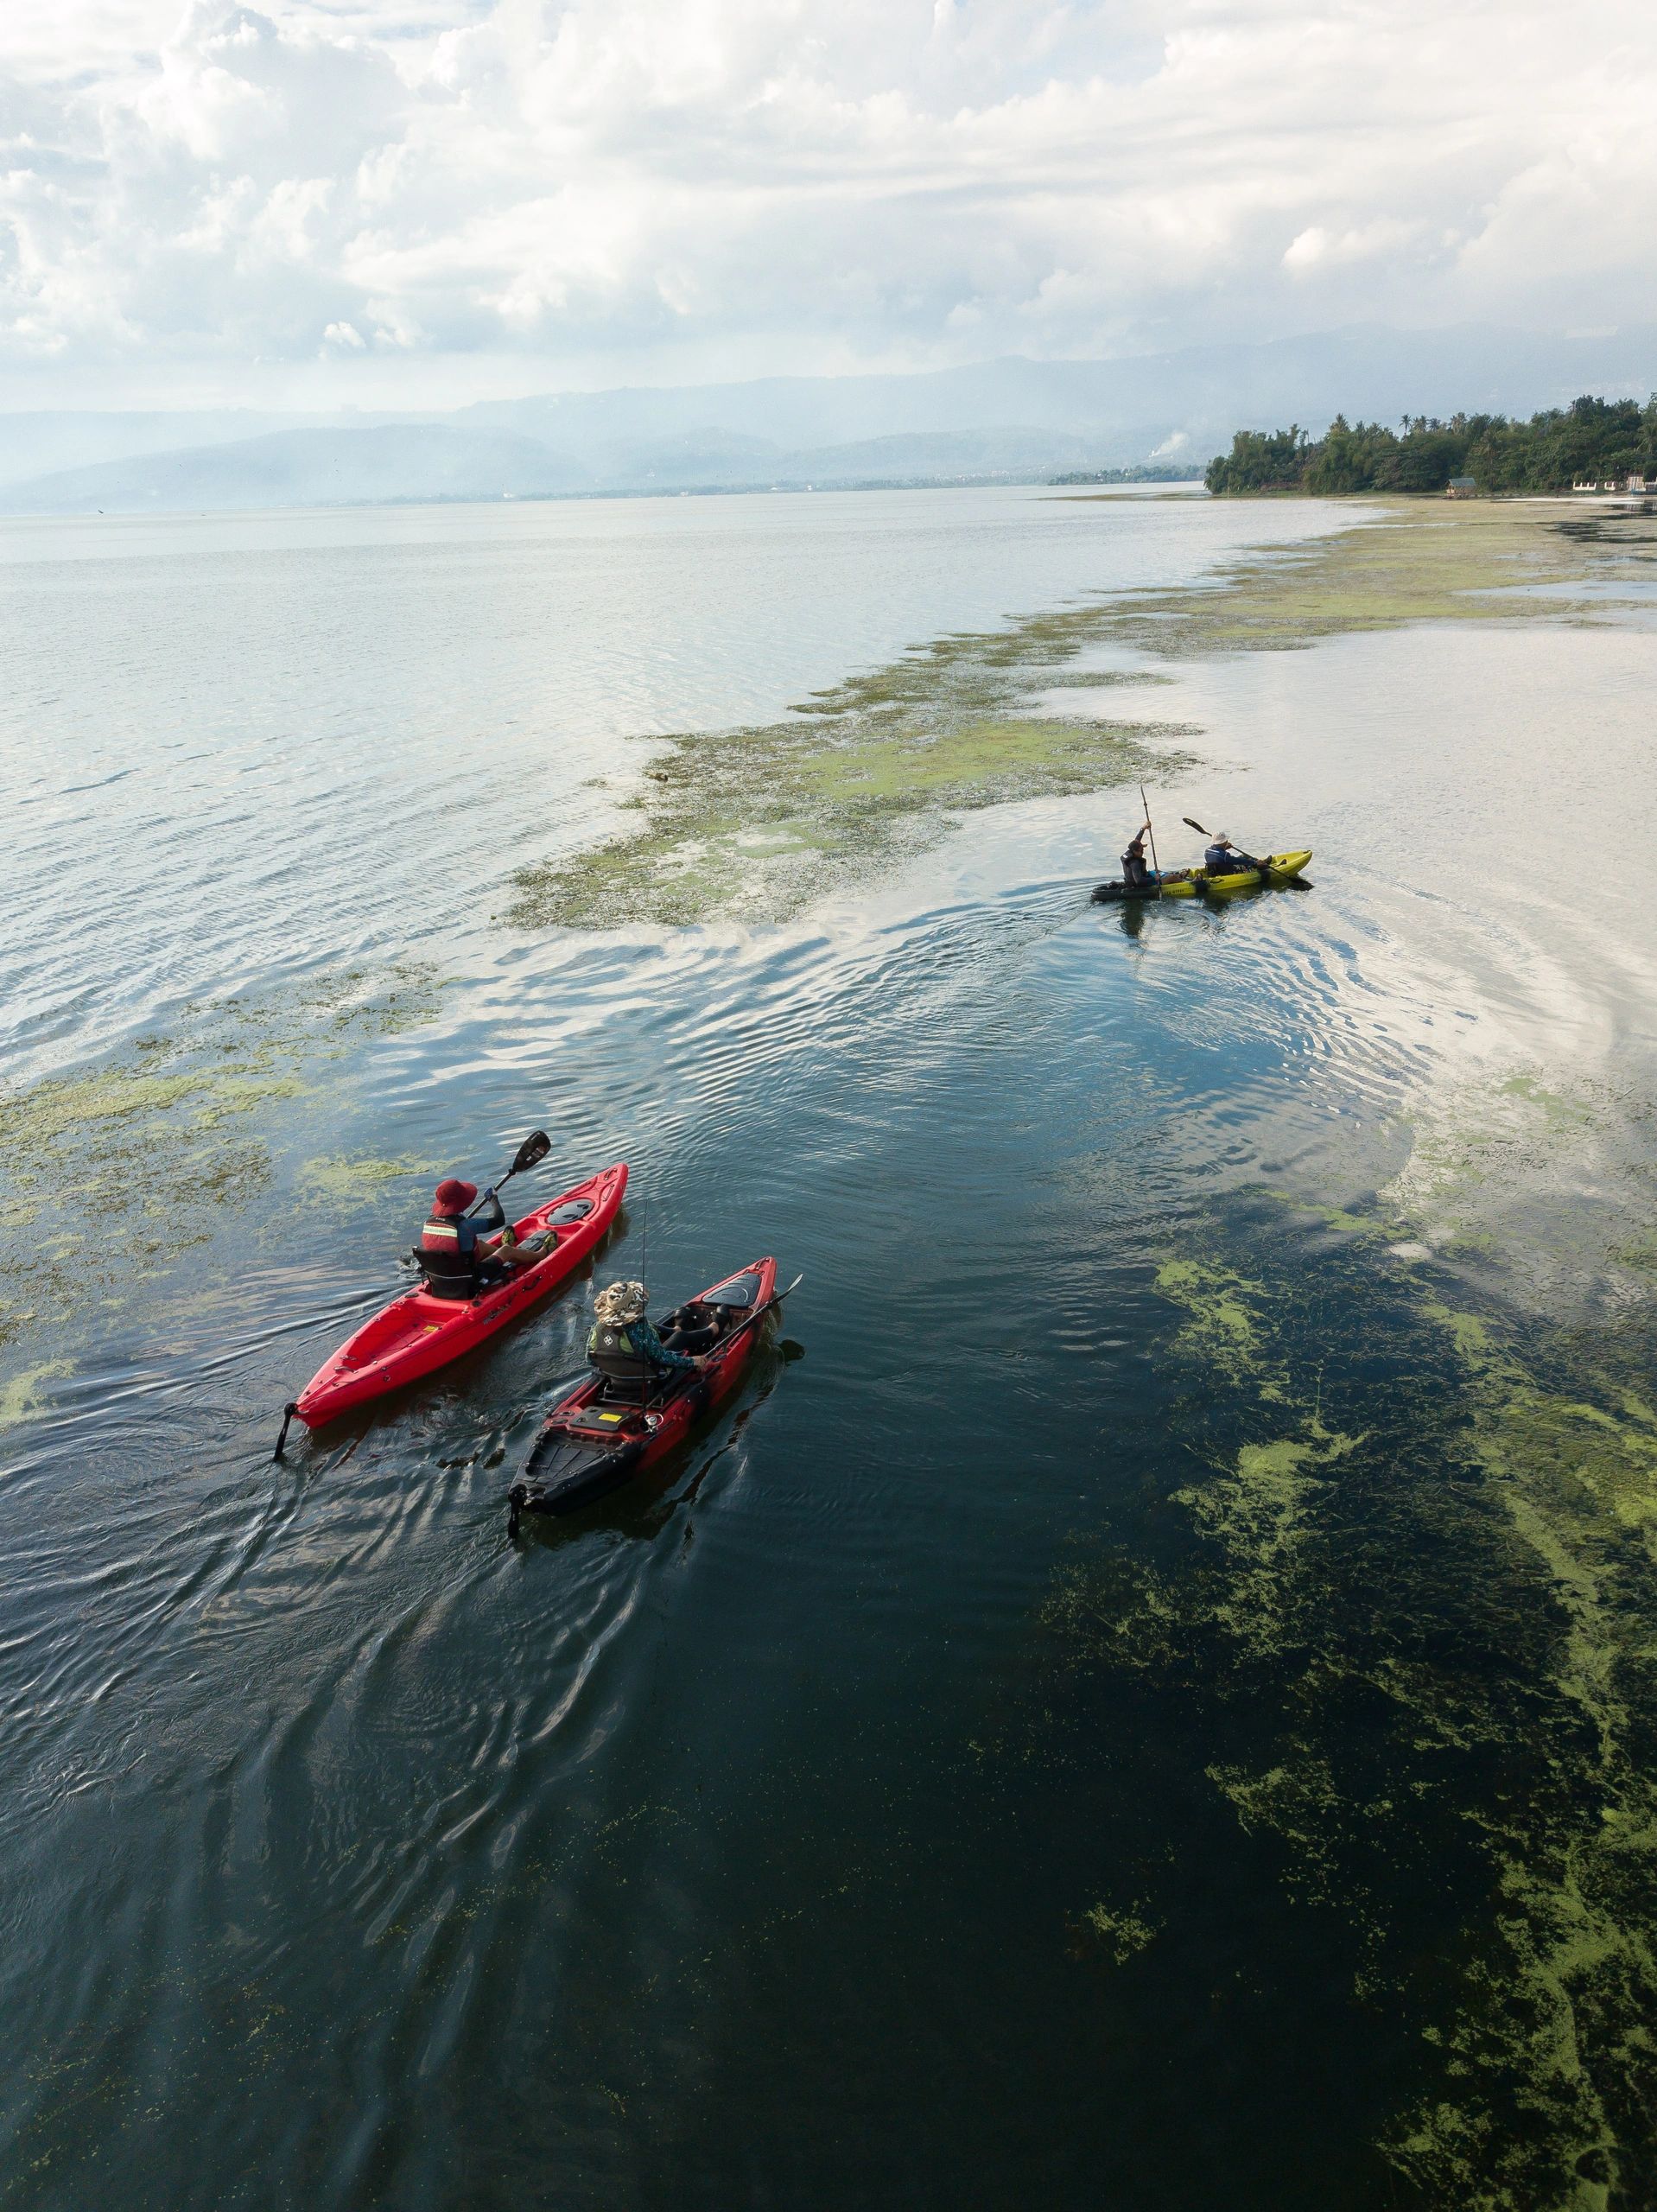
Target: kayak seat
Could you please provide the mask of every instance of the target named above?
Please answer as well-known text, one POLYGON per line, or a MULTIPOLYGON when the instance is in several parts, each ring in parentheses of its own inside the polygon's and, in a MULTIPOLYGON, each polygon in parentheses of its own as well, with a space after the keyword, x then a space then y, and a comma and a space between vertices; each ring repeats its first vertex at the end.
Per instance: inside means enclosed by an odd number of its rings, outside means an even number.
POLYGON ((416 1246, 410 1254, 421 1274, 421 1286, 430 1296, 454 1302, 467 1302, 477 1294, 477 1287, 471 1270, 462 1266, 458 1268, 445 1265, 444 1256, 428 1254, 416 1246))
POLYGON ((607 1376, 602 1376, 596 1402, 600 1405, 644 1406, 653 1394, 654 1375, 634 1378, 622 1378, 607 1376))
POLYGON ((659 1374, 654 1362, 638 1354, 619 1351, 589 1352, 589 1362, 600 1378, 600 1400, 609 1402, 641 1404, 651 1395, 659 1374))

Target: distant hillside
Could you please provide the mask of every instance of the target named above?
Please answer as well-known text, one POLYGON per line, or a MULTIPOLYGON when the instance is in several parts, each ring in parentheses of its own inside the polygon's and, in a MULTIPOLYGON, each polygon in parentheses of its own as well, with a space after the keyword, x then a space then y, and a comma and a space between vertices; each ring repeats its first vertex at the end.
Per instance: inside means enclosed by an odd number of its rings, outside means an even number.
POLYGON ((1107 361, 994 360, 926 374, 776 378, 721 385, 568 393, 475 404, 450 413, 270 417, 236 412, 0 415, 0 508, 15 512, 245 508, 411 499, 957 480, 1020 480, 1190 461, 1224 449, 1240 423, 1294 422, 1318 435, 1340 409, 1380 423, 1464 408, 1496 417, 1563 406, 1585 389, 1642 400, 1657 385, 1657 330, 1648 326, 1578 340, 1465 325, 1427 333, 1355 328, 1252 346, 1216 346, 1107 361))
POLYGON ((63 471, 200 445, 232 442, 289 428, 328 428, 339 417, 264 413, 244 410, 96 412, 66 410, 0 413, 0 484, 28 480, 63 471))
POLYGON ((980 433, 987 425, 1014 424, 1083 440, 1098 466, 1123 465, 1153 458, 1153 448, 1183 436, 1194 458, 1218 449, 1241 422, 1293 420, 1320 428, 1342 407, 1383 420, 1465 407, 1509 413, 1561 404, 1588 389, 1643 398, 1657 384, 1657 328, 1648 325, 1573 340, 1475 324, 1413 333, 1365 326, 1254 346, 1219 346, 1107 360, 1032 360, 1014 357, 920 374, 769 378, 734 385, 566 394, 473 405, 451 419, 465 424, 515 430, 568 452, 601 451, 625 442, 657 442, 715 426, 797 451, 905 434, 980 433))
POLYGON ((284 431, 47 475, 0 490, 0 510, 16 513, 241 511, 280 507, 629 492, 776 488, 1034 479, 1091 458, 1087 442, 1040 430, 996 429, 976 433, 898 435, 798 452, 709 429, 662 443, 590 454, 584 463, 524 435, 418 425, 284 431))
POLYGON ((65 512, 246 509, 297 505, 373 504, 398 499, 501 496, 504 491, 557 493, 580 481, 549 448, 524 436, 419 425, 358 429, 290 429, 221 445, 204 446, 57 473, 0 492, 0 504, 12 512, 65 512))

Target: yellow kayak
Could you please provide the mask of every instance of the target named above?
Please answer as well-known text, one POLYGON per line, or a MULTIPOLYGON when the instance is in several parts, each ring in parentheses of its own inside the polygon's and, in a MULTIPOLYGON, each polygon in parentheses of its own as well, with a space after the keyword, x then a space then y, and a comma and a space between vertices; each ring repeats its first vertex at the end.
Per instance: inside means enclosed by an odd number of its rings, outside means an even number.
POLYGON ((1200 894, 1225 893, 1267 884, 1282 884, 1298 875, 1313 856, 1311 849, 1265 855, 1260 868, 1214 876, 1200 868, 1165 873, 1159 882, 1163 895, 1188 897, 1200 894))
POLYGON ((1137 887, 1114 882, 1096 886, 1091 896, 1096 903, 1229 893, 1258 887, 1286 884, 1299 874, 1312 857, 1311 848, 1265 855, 1260 868, 1215 876, 1201 867, 1163 872, 1157 881, 1137 887))

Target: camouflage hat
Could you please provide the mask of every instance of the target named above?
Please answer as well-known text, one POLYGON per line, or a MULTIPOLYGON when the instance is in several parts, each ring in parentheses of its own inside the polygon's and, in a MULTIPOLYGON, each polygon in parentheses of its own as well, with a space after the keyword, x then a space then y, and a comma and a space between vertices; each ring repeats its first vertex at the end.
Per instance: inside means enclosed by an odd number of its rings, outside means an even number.
POLYGON ((600 1294, 595 1302, 595 1313, 599 1321, 625 1325, 642 1317, 647 1309, 648 1296, 645 1286, 638 1281, 619 1281, 611 1284, 600 1294))

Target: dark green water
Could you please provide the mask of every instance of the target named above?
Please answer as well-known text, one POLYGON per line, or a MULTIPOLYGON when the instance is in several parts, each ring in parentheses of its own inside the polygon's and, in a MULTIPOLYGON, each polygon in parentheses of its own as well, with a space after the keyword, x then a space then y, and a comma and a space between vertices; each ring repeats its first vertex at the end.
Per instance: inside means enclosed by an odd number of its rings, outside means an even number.
POLYGON ((571 511, 302 521, 13 543, 5 617, 17 646, 69 630, 79 651, 19 687, 16 806, 36 890, 12 901, 13 1050, 23 1077, 143 1065, 135 1041, 250 1087, 181 1092, 181 1149, 109 1096, 59 1144, 96 1148, 107 1255, 59 1246, 73 1195, 18 1230, 63 1280, 1 1349, 16 1417, 0 1439, 0 2203, 22 2207, 997 2206, 1630 2208, 1651 2202, 1654 1565, 1650 918, 1560 881, 1503 895, 1531 828, 1631 862, 1628 791, 1648 768, 1649 632, 1413 633, 1189 671, 1149 711, 1203 723, 1212 766, 1159 800, 1259 842, 1315 844, 1314 890, 1125 916, 1085 905, 1127 818, 1113 798, 1009 809, 786 931, 528 938, 484 925, 505 870, 565 833, 584 779, 622 733, 753 715, 916 638, 1081 590, 1198 573, 1237 542, 1324 526, 1310 509, 1078 508, 981 494, 571 511), (573 1173, 625 1156, 634 1200, 598 1277, 647 1268, 659 1304, 767 1249, 808 1281, 740 1401, 683 1460, 552 1535, 507 1543, 502 1497, 548 1389, 579 1368, 590 1281, 439 1382, 268 1461, 280 1402, 382 1298, 436 1172, 486 1171, 539 1122, 573 1173))

